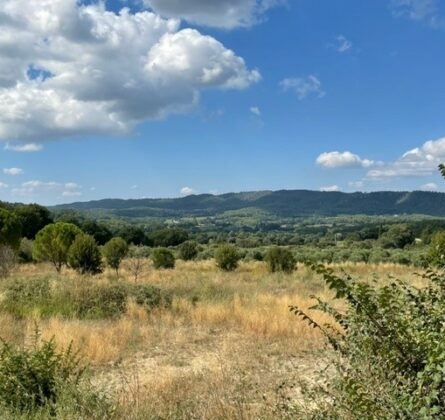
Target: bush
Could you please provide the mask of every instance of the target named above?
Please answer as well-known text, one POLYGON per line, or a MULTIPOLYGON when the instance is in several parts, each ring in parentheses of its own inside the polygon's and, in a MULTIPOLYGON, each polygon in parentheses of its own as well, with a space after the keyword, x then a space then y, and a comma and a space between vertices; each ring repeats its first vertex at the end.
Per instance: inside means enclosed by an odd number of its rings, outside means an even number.
POLYGON ((117 237, 112 239, 105 244, 103 248, 103 254, 108 266, 115 270, 117 275, 122 260, 127 256, 129 251, 129 247, 126 241, 119 237, 117 237))
POLYGON ((442 268, 445 267, 445 231, 437 233, 432 237, 428 253, 428 259, 431 265, 442 268))
POLYGON ((180 245, 179 250, 180 258, 185 261, 195 260, 198 254, 198 244, 194 241, 186 241, 180 245))
POLYGON ((69 223, 59 222, 57 223, 48 225, 40 231, 38 233, 34 242, 33 255, 34 258, 39 261, 50 261, 59 273, 64 265, 67 264, 69 249, 77 236, 83 232, 78 227, 69 223))
POLYGON ((137 281, 139 277, 143 272, 146 266, 146 259, 150 256, 149 248, 141 246, 131 246, 129 250, 128 256, 127 265, 128 270, 133 276, 134 281, 137 281))
POLYGON ((84 371, 70 346, 66 351, 60 352, 56 351, 56 343, 52 340, 39 345, 37 332, 33 344, 30 348, 16 348, 0 340, 0 401, 2 405, 19 412, 31 412, 39 407, 57 404, 58 397, 64 387, 71 386, 77 386, 84 371))
POLYGON ((275 272, 280 271, 284 272, 289 273, 293 272, 296 266, 296 260, 291 251, 285 248, 277 247, 273 247, 268 250, 265 258, 268 268, 270 272, 275 272))
POLYGON ((169 269, 173 269, 175 266, 175 258, 173 254, 169 249, 165 248, 157 248, 153 250, 152 256, 153 264, 156 269, 162 269, 160 268, 169 269))
POLYGON ((156 287, 147 285, 137 285, 130 288, 130 294, 135 300, 138 305, 144 306, 147 310, 151 310, 158 307, 165 308, 170 308, 172 301, 171 295, 165 293, 160 289, 156 287))
POLYGON ((22 263, 31 263, 33 260, 33 241, 29 239, 25 238, 23 238, 20 243, 18 254, 19 261, 22 263))
POLYGON ((373 418, 396 419, 434 419, 445 418, 445 371, 443 367, 445 363, 443 315, 445 311, 445 275, 428 272, 423 278, 427 283, 426 287, 418 288, 396 280, 382 288, 358 281, 346 275, 342 277, 335 275, 332 270, 319 266, 314 269, 324 277, 326 283, 347 306, 346 311, 340 312, 330 305, 320 300, 312 309, 320 310, 335 320, 329 325, 319 325, 311 316, 294 307, 290 310, 301 316, 312 326, 320 330, 338 356, 333 364, 338 374, 328 377, 326 385, 311 390, 316 409, 303 418, 339 418, 357 419, 368 418, 371 412, 373 418))
POLYGON ((229 244, 225 244, 220 246, 215 253, 215 258, 217 266, 221 269, 225 271, 234 271, 238 266, 239 261, 241 258, 239 254, 238 249, 234 246, 229 244))
POLYGON ((21 235, 22 226, 19 218, 13 213, 5 209, 0 208, 0 244, 9 246, 15 249, 19 247, 21 235))
POLYGON ((79 234, 74 241, 69 250, 68 261, 69 266, 81 274, 89 274, 94 275, 102 272, 102 263, 101 254, 95 240, 92 236, 85 234, 79 234))
POLYGON ((16 266, 17 262, 17 258, 15 253, 13 249, 9 246, 4 245, 0 245, 0 278, 5 278, 9 276, 11 272, 16 266))

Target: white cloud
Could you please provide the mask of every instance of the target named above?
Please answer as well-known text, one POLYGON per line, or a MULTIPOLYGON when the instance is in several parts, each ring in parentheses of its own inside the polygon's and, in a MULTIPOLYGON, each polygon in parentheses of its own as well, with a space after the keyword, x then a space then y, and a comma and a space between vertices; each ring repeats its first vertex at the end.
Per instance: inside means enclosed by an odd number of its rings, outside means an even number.
POLYGON ((192 189, 194 188, 189 187, 185 186, 187 187, 183 187, 180 191, 180 194, 184 196, 188 196, 191 195, 196 194, 196 190, 192 189))
POLYGON ((12 176, 16 176, 21 175, 24 173, 23 169, 19 168, 4 168, 3 170, 4 174, 12 176))
POLYGON ((350 181, 349 183, 348 181, 348 186, 353 189, 356 190, 361 190, 363 189, 365 185, 364 181, 350 181))
POLYGON ((323 91, 321 82, 317 77, 313 75, 308 75, 310 76, 295 78, 287 78, 281 81, 280 85, 285 92, 290 91, 295 92, 300 101, 311 95, 315 95, 320 98, 326 95, 324 91, 323 91))
POLYGON ((33 180, 22 183, 20 187, 12 189, 12 193, 16 195, 23 196, 37 196, 43 193, 54 193, 59 194, 64 197, 78 196, 81 195, 81 191, 82 187, 77 184, 72 182, 66 183, 60 183, 52 181, 50 182, 45 182, 38 180, 33 180))
POLYGON ((1 182, 0 183, 0 189, 6 189, 10 186, 8 184, 1 182))
POLYGON ((42 150, 43 146, 40 144, 35 143, 19 144, 11 144, 7 143, 4 148, 5 150, 17 152, 28 153, 38 152, 42 150))
POLYGON ((254 106, 250 108, 250 112, 255 115, 260 117, 261 115, 261 111, 259 107, 255 106, 254 106))
MULTIPOLYGON (((118 14, 106 10, 104 1, 83 6, 74 0, 3 0, 0 4, 0 112, 0 140, 15 141, 19 140, 36 143, 48 140, 83 135, 128 133, 138 123, 189 110, 198 102, 200 92, 207 88, 230 89, 243 89, 260 80, 259 71, 248 69, 243 59, 211 37, 191 29, 180 29, 179 20, 165 19, 149 11, 132 14, 125 8, 118 14)), ((29 145, 26 151, 36 151, 29 145)))
POLYGON ((331 185, 329 186, 325 186, 320 188, 320 191, 323 192, 337 192, 341 191, 341 188, 337 185, 331 185))
POLYGON ((436 183, 432 182, 428 183, 427 183, 420 186, 420 189, 423 191, 437 191, 438 189, 438 185, 436 183))
POLYGON ((173 18, 183 19, 189 22, 201 25, 228 29, 232 29, 236 27, 248 27, 260 22, 264 19, 264 13, 268 10, 279 5, 285 4, 287 0, 143 0, 145 5, 151 8, 161 15, 173 18))
POLYGON ((339 34, 336 38, 336 43, 334 47, 337 52, 342 53, 349 51, 352 47, 353 46, 352 42, 348 40, 345 36, 339 34))
POLYGON ((393 162, 386 163, 379 168, 370 170, 367 174, 367 178, 380 180, 401 177, 429 176, 437 172, 437 168, 440 163, 445 162, 445 137, 435 140, 431 140, 426 142, 421 146, 410 150, 403 154, 400 158, 393 162))
POLYGON ((377 164, 379 164, 371 160, 367 159, 363 159, 359 156, 348 151, 342 152, 334 151, 332 152, 327 152, 320 154, 316 160, 317 164, 326 168, 352 168, 357 167, 368 168, 377 164))
POLYGON ((408 18, 415 21, 424 21, 435 27, 443 26, 443 19, 440 15, 439 8, 439 0, 391 0, 390 5, 395 16, 400 17, 400 16, 408 18))

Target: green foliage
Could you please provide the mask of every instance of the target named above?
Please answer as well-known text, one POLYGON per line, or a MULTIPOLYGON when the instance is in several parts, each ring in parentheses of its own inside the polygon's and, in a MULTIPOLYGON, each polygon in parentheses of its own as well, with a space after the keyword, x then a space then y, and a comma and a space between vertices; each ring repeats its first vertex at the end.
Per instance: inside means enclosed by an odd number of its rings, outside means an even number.
POLYGON ((409 225, 405 224, 401 224, 399 225, 395 225, 390 227, 387 232, 383 233, 380 239, 381 243, 384 248, 398 248, 403 249, 407 245, 411 244, 415 238, 412 230, 409 225))
POLYGON ((129 251, 129 247, 126 241, 122 238, 116 237, 107 242, 104 246, 102 251, 107 264, 107 265, 113 269, 118 273, 119 268, 122 261, 127 255, 129 251))
POLYGON ((127 243, 127 244, 138 245, 145 245, 147 241, 146 235, 142 229, 136 226, 129 225, 124 227, 119 231, 119 237, 123 238, 127 243))
POLYGON ((5 278, 9 276, 11 272, 15 267, 17 262, 17 258, 16 254, 13 249, 9 246, 5 245, 0 245, 0 278, 5 278))
POLYGON ((77 235, 83 232, 78 227, 72 224, 61 222, 56 222, 58 223, 48 225, 40 231, 38 233, 34 242, 33 255, 34 258, 39 261, 48 261, 52 263, 58 272, 60 272, 63 265, 67 264, 69 250, 77 235))
POLYGON ((164 292, 159 288, 153 286, 147 285, 135 285, 130 288, 130 294, 134 299, 137 304, 142 306, 149 310, 156 308, 167 308, 171 307, 172 299, 171 295, 164 292))
POLYGON ((445 311, 445 275, 428 272, 423 278, 428 284, 421 289, 393 279, 387 286, 379 287, 356 280, 346 275, 341 277, 334 274, 332 270, 316 265, 315 270, 322 275, 327 285, 335 292, 335 296, 346 303, 347 311, 340 312, 332 306, 320 300, 312 309, 321 311, 332 317, 332 324, 319 324, 309 315, 296 307, 290 308, 293 312, 303 317, 309 324, 323 333, 338 357, 334 362, 338 374, 329 377, 327 385, 313 390, 317 408, 304 418, 361 419, 365 418, 404 419, 428 419, 445 418, 445 348, 443 315, 445 311))
POLYGON ((81 274, 89 274, 94 275, 102 272, 102 257, 98 246, 94 238, 90 235, 81 233, 82 234, 77 235, 69 249, 68 258, 68 262, 69 266, 81 274))
POLYGON ((179 254, 181 259, 185 261, 195 260, 198 254, 198 244, 194 241, 187 241, 183 243, 182 243, 180 247, 179 248, 179 254))
POLYGON ((23 263, 29 263, 33 261, 33 241, 26 238, 22 238, 19 248, 18 253, 18 257, 20 262, 23 263))
POLYGON ((434 266, 442 268, 445 267, 445 231, 441 231, 436 233, 432 238, 429 249, 428 255, 428 259, 430 263, 434 266))
POLYGON ((154 232, 149 235, 148 239, 151 245, 158 247, 167 247, 179 245, 188 240, 188 232, 183 229, 173 228, 169 228, 167 229, 162 229, 154 232))
POLYGON ((10 246, 15 249, 19 247, 21 235, 22 226, 19 218, 12 212, 2 208, 0 208, 0 244, 10 246))
POLYGON ((81 229, 86 233, 94 237, 98 245, 103 245, 112 239, 113 235, 109 228, 105 225, 97 222, 93 220, 87 220, 81 224, 81 229))
POLYGON ((39 205, 35 204, 28 205, 21 205, 14 209, 22 225, 21 236, 28 239, 34 239, 37 233, 47 225, 53 223, 53 219, 48 209, 39 205))
POLYGON ((58 352, 54 340, 38 344, 38 337, 37 332, 33 344, 30 348, 17 348, 3 341, 0 342, 0 404, 18 412, 30 412, 42 406, 53 406, 57 404, 59 396, 65 386, 77 386, 84 371, 71 347, 62 352, 58 352))
POLYGON ((153 250, 152 254, 152 258, 153 264, 156 269, 173 269, 175 266, 175 258, 173 253, 169 249, 160 247, 153 250))
POLYGON ((268 268, 270 272, 275 272, 280 271, 284 272, 289 273, 293 272, 296 267, 296 260, 294 256, 290 250, 285 248, 279 247, 273 247, 268 250, 266 254, 265 258, 268 268))
POLYGON ((215 253, 215 259, 217 266, 221 269, 225 271, 233 271, 237 269, 239 261, 241 258, 237 248, 235 246, 228 244, 224 244, 217 249, 215 253))

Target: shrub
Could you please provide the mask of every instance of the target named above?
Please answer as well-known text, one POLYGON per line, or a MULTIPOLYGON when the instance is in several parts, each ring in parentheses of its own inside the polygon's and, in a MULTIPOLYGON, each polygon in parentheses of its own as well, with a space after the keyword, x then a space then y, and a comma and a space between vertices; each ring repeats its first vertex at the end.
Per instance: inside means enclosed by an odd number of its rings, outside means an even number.
POLYGON ((29 263, 33 261, 33 241, 29 239, 25 238, 23 238, 20 243, 18 254, 19 261, 22 263, 29 263))
POLYGON ((399 419, 421 418, 426 419, 445 418, 445 372, 443 368, 445 363, 443 315, 445 311, 445 275, 428 272, 423 276, 428 285, 419 289, 396 279, 382 288, 358 281, 346 275, 339 278, 332 270, 318 265, 315 270, 324 277, 325 282, 346 305, 346 311, 340 312, 330 305, 320 300, 312 309, 321 310, 334 320, 329 324, 320 325, 309 315, 294 306, 291 310, 302 317, 312 326, 320 330, 338 356, 333 364, 338 374, 328 377, 326 385, 312 390, 316 403, 315 410, 303 418, 340 418, 357 419, 368 418, 372 412, 372 418, 399 419))
POLYGON ((296 266, 296 260, 291 251, 286 248, 277 247, 273 247, 268 250, 265 258, 268 268, 270 272, 275 272, 280 271, 284 272, 289 273, 293 272, 296 266))
POLYGON ((186 241, 180 245, 179 250, 180 258, 185 261, 195 260, 198 254, 198 244, 194 241, 186 241))
POLYGON ((92 236, 85 234, 79 234, 74 241, 69 250, 68 257, 68 262, 69 266, 77 271, 81 274, 89 274, 93 275, 102 272, 102 263, 101 254, 95 240, 92 236))
POLYGON ((117 275, 121 263, 123 259, 128 255, 129 249, 127 242, 123 238, 117 237, 112 239, 105 244, 103 248, 103 254, 108 266, 115 270, 117 275))
POLYGON ((173 269, 175 266, 175 258, 173 254, 169 249, 165 248, 157 248, 153 250, 152 256, 153 264, 156 269, 162 269, 160 268, 169 269, 173 269))
POLYGON ((224 244, 217 249, 215 253, 215 258, 217 266, 221 269, 225 271, 234 271, 238 266, 239 261, 241 258, 239 254, 238 250, 235 246, 228 244, 224 244))
POLYGON ((69 223, 59 222, 57 223, 48 225, 40 231, 38 233, 34 242, 33 255, 34 258, 39 261, 50 261, 59 273, 64 265, 67 264, 69 249, 78 234, 83 233, 78 227, 69 223))
POLYGON ((39 344, 37 332, 33 344, 30 348, 16 348, 0 340, 0 401, 2 405, 19 412, 31 412, 37 408, 48 405, 55 405, 63 388, 72 385, 77 386, 84 371, 71 347, 61 353, 57 351, 55 342, 53 340, 39 344))
POLYGON ((147 247, 140 246, 131 246, 129 250, 127 263, 127 267, 130 273, 132 274, 134 281, 137 281, 139 277, 145 269, 146 265, 146 260, 150 254, 147 247))
POLYGON ((170 308, 172 301, 171 295, 164 292, 160 289, 156 287, 148 285, 135 285, 130 288, 130 294, 135 300, 136 304, 143 306, 148 310, 159 307, 164 308, 170 308))
POLYGON ((17 259, 16 255, 14 251, 10 246, 4 245, 0 245, 0 277, 3 278, 8 277, 13 269, 14 269, 17 263, 17 259))
POLYGON ((431 265, 442 268, 445 267, 445 231, 437 233, 432 237, 428 253, 428 259, 431 265))
POLYGON ((15 249, 19 247, 21 235, 21 231, 22 227, 20 220, 15 214, 5 209, 0 208, 0 244, 9 246, 15 249))

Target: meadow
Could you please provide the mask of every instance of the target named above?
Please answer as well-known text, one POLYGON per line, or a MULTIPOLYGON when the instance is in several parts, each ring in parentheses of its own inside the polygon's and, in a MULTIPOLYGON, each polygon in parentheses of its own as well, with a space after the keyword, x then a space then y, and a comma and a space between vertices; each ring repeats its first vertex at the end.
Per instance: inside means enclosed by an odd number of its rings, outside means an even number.
MULTIPOLYGON (((292 408, 300 396, 300 383, 318 381, 317 372, 325 367, 329 350, 321 334, 288 310, 293 304, 306 311, 314 302, 312 294, 332 302, 332 293, 318 275, 302 264, 291 274, 269 272, 264 262, 242 262, 235 272, 225 272, 218 269, 213 260, 187 262, 178 260, 174 270, 154 269, 149 259, 144 260, 141 273, 136 280, 131 270, 132 261, 128 259, 123 262, 119 275, 108 269, 96 276, 82 276, 66 268, 58 275, 50 264, 22 264, 0 286, 0 337, 10 343, 27 346, 38 328, 40 341, 53 339, 60 349, 73 345, 83 363, 88 365, 88 375, 93 387, 105 395, 112 408, 106 412, 110 418, 143 419, 257 419, 296 418, 292 408), (155 287, 163 297, 147 305, 134 293, 119 295, 119 290, 144 290, 144 286, 155 287)), ((413 283, 420 282, 411 267, 393 264, 344 263, 331 265, 335 272, 346 271, 357 278, 383 284, 391 276, 413 283)), ((314 318, 321 324, 330 318, 326 314, 314 313, 314 318)), ((86 418, 103 418, 105 414, 91 410, 86 418)), ((63 414, 68 418, 76 418, 76 410, 63 414)))

